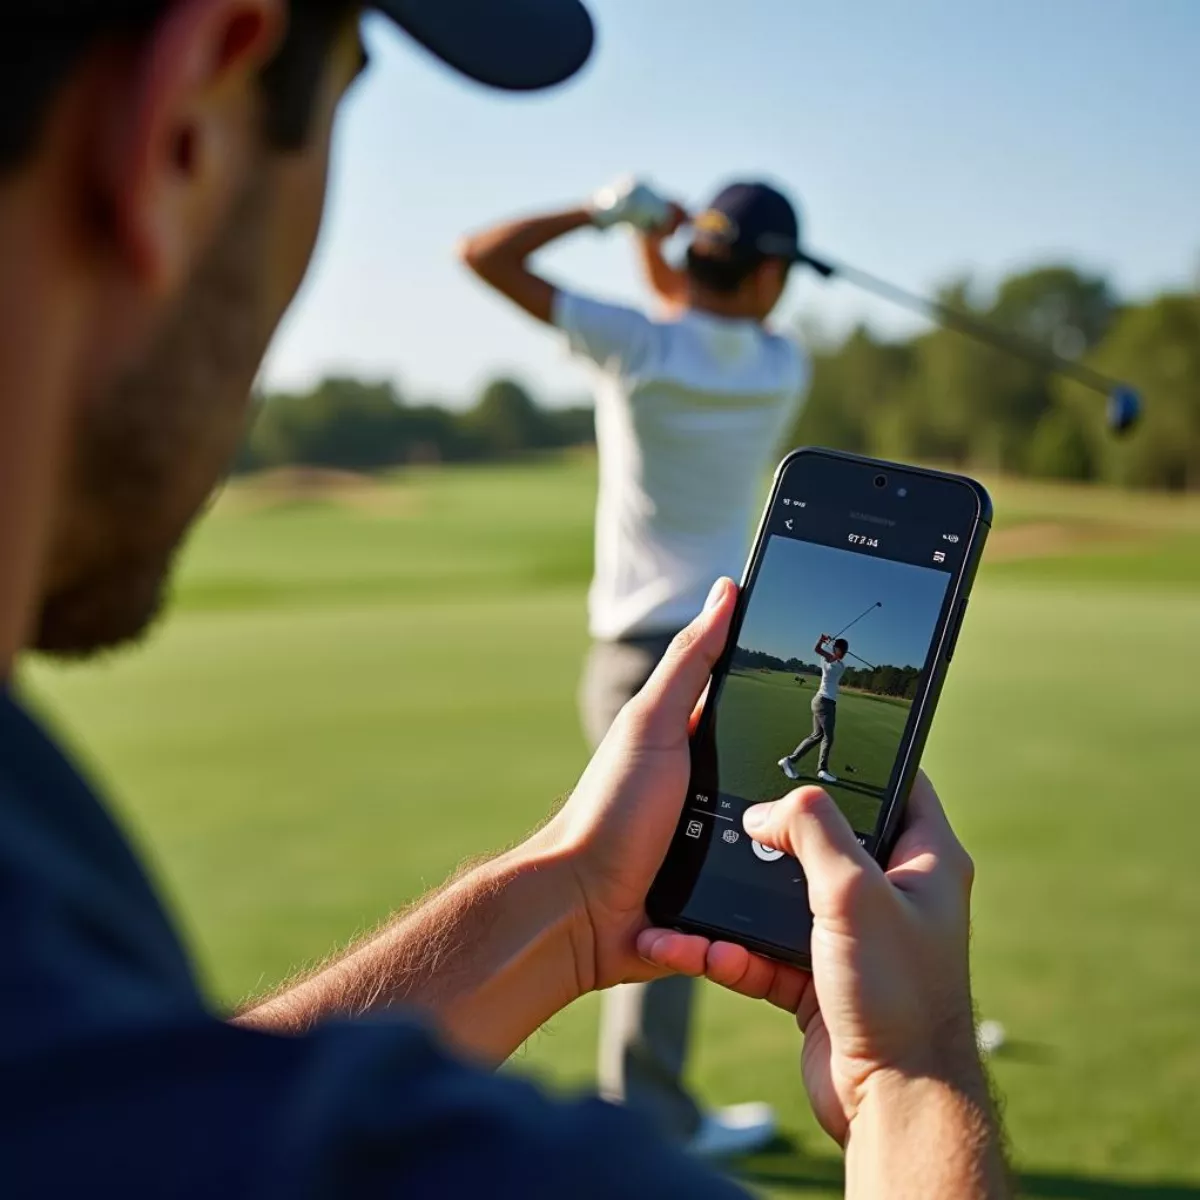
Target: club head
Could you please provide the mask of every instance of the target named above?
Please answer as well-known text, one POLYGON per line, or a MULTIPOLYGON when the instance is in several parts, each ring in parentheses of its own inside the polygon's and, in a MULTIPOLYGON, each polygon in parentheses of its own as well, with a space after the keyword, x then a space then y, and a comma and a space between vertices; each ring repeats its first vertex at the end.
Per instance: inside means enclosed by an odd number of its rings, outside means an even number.
POLYGON ((1125 436, 1138 424, 1142 408, 1142 401, 1139 393, 1131 387, 1121 386, 1113 389, 1108 396, 1107 420, 1109 429, 1118 436, 1125 436))

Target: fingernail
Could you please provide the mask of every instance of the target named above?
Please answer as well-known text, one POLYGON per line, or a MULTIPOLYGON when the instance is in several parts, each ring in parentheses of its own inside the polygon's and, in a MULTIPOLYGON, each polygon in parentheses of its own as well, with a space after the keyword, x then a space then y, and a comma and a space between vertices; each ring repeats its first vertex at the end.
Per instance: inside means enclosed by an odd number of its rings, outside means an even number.
POLYGON ((707 611, 717 606, 723 597, 727 582, 727 579, 721 578, 715 582, 709 593, 704 606, 704 611, 707 611))
POLYGON ((749 832, 765 827, 768 823, 773 803, 764 803, 753 806, 745 811, 743 818, 744 828, 749 832))

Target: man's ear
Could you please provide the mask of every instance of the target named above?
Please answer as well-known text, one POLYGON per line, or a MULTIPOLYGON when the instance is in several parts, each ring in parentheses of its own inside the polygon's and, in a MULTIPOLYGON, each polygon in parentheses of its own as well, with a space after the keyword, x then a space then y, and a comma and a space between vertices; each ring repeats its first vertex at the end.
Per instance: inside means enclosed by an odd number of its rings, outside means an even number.
POLYGON ((186 279, 241 190, 260 147, 260 73, 280 45, 286 26, 286 0, 176 0, 149 34, 124 58, 108 135, 98 140, 100 178, 124 267, 138 286, 158 296, 172 295, 186 279))

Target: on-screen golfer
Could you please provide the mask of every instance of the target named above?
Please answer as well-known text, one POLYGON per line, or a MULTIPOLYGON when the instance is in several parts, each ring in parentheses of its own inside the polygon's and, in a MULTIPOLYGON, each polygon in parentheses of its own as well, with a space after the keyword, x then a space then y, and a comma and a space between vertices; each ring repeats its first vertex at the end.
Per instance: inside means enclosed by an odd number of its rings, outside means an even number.
MULTIPOLYGON (((534 317, 561 331, 571 351, 595 369, 596 425, 600 470, 589 622, 593 641, 581 691, 582 720, 593 748, 599 745, 619 712, 643 687, 676 634, 699 613, 713 578, 739 575, 752 533, 759 488, 799 407, 809 368, 794 342, 769 331, 765 323, 780 299, 799 248, 799 221, 790 200, 762 182, 729 185, 691 223, 694 233, 684 266, 673 266, 663 254, 664 241, 689 219, 683 209, 630 181, 604 190, 589 205, 508 223, 466 239, 460 254, 476 274, 534 317), (661 312, 653 315, 556 287, 530 270, 526 261, 541 248, 578 229, 608 228, 622 223, 638 231, 639 260, 661 312)), ((683 1084, 694 983, 683 975, 617 988, 605 994, 598 1079, 605 1095, 642 1111, 697 1153, 722 1156, 755 1150, 774 1135, 774 1115, 765 1104, 744 1104, 704 1115, 683 1084)))
POLYGON ((812 702, 813 732, 789 754, 779 760, 778 765, 790 780, 798 780, 795 764, 817 746, 820 746, 817 777, 823 782, 836 783, 838 778, 829 771, 829 762, 835 738, 837 705, 840 683, 846 669, 845 656, 849 650, 849 642, 844 638, 838 638, 830 642, 828 634, 822 634, 813 649, 822 658, 821 685, 812 702))

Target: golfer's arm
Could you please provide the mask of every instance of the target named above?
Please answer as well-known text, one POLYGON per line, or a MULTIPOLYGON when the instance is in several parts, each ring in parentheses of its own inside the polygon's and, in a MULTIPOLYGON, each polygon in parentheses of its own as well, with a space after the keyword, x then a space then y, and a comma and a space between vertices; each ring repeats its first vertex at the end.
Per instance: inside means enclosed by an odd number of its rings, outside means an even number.
POLYGON ((296 1036, 331 1018, 354 1018, 402 1009, 422 1014, 459 1051, 491 1064, 503 1061, 542 1024, 593 985, 581 976, 580 964, 593 962, 590 930, 571 868, 561 859, 523 847, 463 875, 325 967, 236 1016, 235 1024, 267 1032, 296 1036))
POLYGON ((459 244, 458 255, 462 262, 480 278, 538 320, 552 324, 555 286, 529 269, 526 262, 535 252, 562 236, 592 224, 592 217, 587 209, 577 208, 562 212, 509 222, 464 238, 459 244))
POLYGON ((684 272, 671 266, 663 256, 662 248, 665 240, 663 236, 653 233, 640 233, 637 238, 639 259, 648 285, 657 298, 669 308, 676 309, 685 305, 687 297, 687 280, 684 272))
POLYGON ((963 1071, 916 1078, 898 1075, 872 1081, 851 1125, 846 1148, 846 1195, 849 1200, 872 1200, 883 1195, 893 1200, 1005 1200, 1012 1195, 1003 1149, 1001 1130, 982 1067, 975 1065, 963 1071))

